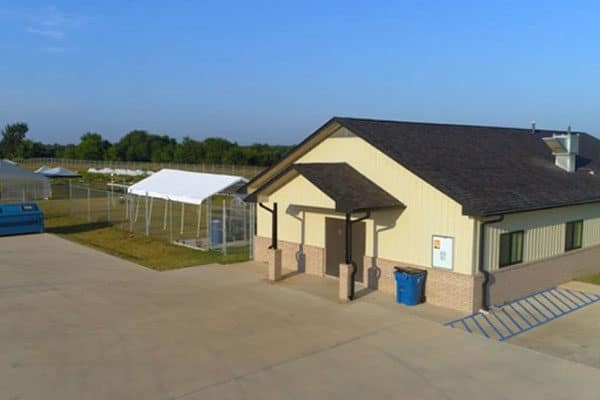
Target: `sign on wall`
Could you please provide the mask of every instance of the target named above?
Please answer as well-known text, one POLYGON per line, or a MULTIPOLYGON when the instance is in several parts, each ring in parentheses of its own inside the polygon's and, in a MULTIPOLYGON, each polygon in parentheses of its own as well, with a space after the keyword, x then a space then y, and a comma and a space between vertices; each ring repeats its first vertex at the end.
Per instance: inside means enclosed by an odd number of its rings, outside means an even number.
POLYGON ((442 236, 438 236, 434 235, 432 238, 432 266, 434 267, 448 269, 450 270, 453 269, 453 243, 454 239, 451 237, 442 236))

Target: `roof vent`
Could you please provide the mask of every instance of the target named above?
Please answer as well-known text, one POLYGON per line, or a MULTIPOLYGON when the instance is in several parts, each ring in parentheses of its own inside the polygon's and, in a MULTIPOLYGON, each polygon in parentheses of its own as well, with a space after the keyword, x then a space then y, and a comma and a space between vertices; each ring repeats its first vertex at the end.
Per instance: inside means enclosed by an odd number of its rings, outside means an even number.
POLYGON ((576 168, 576 160, 579 149, 579 134, 571 134, 571 128, 569 125, 567 132, 559 134, 555 132, 552 137, 545 137, 543 139, 547 146, 551 149, 552 153, 555 157, 555 165, 568 172, 575 172, 576 168))

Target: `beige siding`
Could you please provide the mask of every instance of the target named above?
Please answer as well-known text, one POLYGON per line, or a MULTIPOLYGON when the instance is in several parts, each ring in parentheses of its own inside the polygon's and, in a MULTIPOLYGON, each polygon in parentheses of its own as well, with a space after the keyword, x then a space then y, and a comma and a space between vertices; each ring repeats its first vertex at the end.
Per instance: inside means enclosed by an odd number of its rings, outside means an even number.
POLYGON ((583 232, 583 247, 588 247, 600 244, 600 204, 594 204, 586 205, 567 207, 531 212, 507 215, 503 222, 488 226, 486 240, 486 264, 489 270, 497 270, 499 262, 499 243, 501 233, 524 230, 523 262, 527 263, 563 254, 565 245, 565 222, 584 219, 583 232))
MULTIPOLYGON (((375 212, 367 223, 367 256, 384 258, 414 265, 431 266, 431 243, 432 235, 450 236, 454 238, 454 271, 469 274, 474 273, 474 248, 475 220, 462 215, 460 205, 364 141, 342 127, 331 137, 327 139, 303 156, 296 162, 346 162, 404 203, 407 207, 403 210, 392 210, 375 212)), ((295 242, 304 239, 306 244, 324 247, 324 216, 329 215, 325 210, 311 209, 302 211, 292 205, 300 205, 309 201, 314 208, 315 203, 310 200, 306 200, 302 190, 285 188, 296 183, 290 182, 269 197, 269 202, 276 198, 281 210, 280 214, 279 239, 295 242)), ((270 215, 260 208, 258 214, 258 236, 270 237, 270 215)), ((324 204, 323 208, 334 208, 324 204)))

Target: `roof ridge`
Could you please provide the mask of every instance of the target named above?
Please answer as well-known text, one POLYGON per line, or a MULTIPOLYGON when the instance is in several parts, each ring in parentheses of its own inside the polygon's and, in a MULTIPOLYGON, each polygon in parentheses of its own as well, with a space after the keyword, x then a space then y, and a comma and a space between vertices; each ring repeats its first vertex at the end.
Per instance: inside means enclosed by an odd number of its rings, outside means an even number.
MULTIPOLYGON (((339 116, 335 116, 331 119, 342 123, 344 120, 351 121, 369 122, 392 123, 406 124, 419 125, 428 125, 435 126, 456 127, 477 128, 496 129, 505 129, 516 130, 526 132, 531 132, 531 128, 525 128, 505 126, 486 125, 474 124, 443 123, 435 122, 414 121, 398 120, 394 120, 371 118, 347 117, 339 116)), ((560 133, 567 133, 566 129, 562 130, 550 129, 536 129, 535 132, 560 133)), ((571 131, 575 134, 588 134, 587 132, 581 131, 571 131)))

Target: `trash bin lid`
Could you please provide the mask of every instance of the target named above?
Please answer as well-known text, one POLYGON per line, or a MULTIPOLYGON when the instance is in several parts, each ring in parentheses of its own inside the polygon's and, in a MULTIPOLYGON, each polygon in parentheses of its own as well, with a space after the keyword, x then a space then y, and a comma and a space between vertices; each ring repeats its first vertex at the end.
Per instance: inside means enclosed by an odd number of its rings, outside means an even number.
POLYGON ((423 270, 411 267, 397 267, 399 266, 393 268, 398 272, 407 273, 405 274, 413 275, 422 274, 426 272, 423 270))

